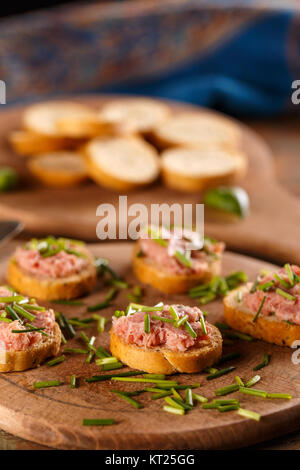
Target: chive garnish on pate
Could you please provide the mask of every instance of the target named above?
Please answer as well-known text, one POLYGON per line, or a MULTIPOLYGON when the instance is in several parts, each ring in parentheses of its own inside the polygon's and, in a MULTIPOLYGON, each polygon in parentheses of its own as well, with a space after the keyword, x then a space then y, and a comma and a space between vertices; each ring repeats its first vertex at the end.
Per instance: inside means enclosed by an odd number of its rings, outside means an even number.
POLYGON ((255 322, 257 321, 259 314, 260 314, 266 299, 266 296, 264 296, 257 312, 252 321, 255 322))
POLYGON ((295 301, 296 299, 297 298, 279 288, 276 288, 276 293, 287 299, 291 301, 295 301))
POLYGON ((144 330, 146 334, 149 334, 150 332, 150 316, 149 314, 145 314, 144 317, 144 330))

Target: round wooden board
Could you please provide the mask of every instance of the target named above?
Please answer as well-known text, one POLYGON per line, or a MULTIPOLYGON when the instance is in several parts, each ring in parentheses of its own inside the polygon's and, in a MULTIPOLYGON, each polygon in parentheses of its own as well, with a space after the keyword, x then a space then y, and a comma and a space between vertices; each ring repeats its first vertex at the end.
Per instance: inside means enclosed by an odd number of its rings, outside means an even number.
MULTIPOLYGON (((249 216, 244 220, 233 223, 217 222, 207 219, 205 226, 206 233, 224 240, 231 249, 281 262, 290 261, 300 264, 300 252, 298 244, 300 237, 300 202, 277 184, 273 171, 272 158, 269 150, 261 138, 244 125, 236 121, 242 130, 243 136, 242 146, 249 159, 249 168, 246 178, 240 183, 250 194, 251 208, 249 216)), ((0 165, 14 165, 21 174, 24 186, 18 191, 1 195, 0 206, 0 218, 17 218, 24 222, 26 231, 37 234, 45 234, 52 233, 92 240, 96 240, 96 226, 99 219, 96 215, 96 210, 99 204, 110 203, 116 207, 118 226, 118 194, 90 183, 75 188, 61 189, 51 189, 40 186, 32 180, 26 169, 25 159, 14 154, 8 145, 7 137, 11 131, 20 128, 21 118, 24 106, 5 108, 0 114, 0 165)), ((148 205, 166 203, 201 203, 201 194, 187 194, 168 189, 159 182, 149 188, 128 194, 128 206, 134 203, 142 203, 148 205)), ((97 106, 115 96, 96 95, 83 97, 67 98, 97 106)), ((205 113, 213 112, 190 105, 168 102, 174 113, 189 110, 205 113)))
MULTIPOLYGON (((110 392, 111 389, 134 390, 143 388, 143 384, 117 383, 107 382, 88 384, 84 379, 100 372, 96 364, 86 365, 84 355, 69 355, 64 363, 51 368, 46 365, 21 373, 0 374, 0 428, 18 436, 51 447, 66 449, 207 449, 233 448, 249 445, 299 428, 300 408, 300 376, 299 367, 291 363, 292 349, 274 346, 260 341, 250 342, 236 341, 233 346, 224 346, 224 352, 241 351, 241 357, 233 362, 237 369, 228 375, 209 382, 205 379, 206 374, 180 375, 173 376, 178 382, 186 384, 200 382, 202 387, 196 391, 212 400, 216 388, 232 383, 236 374, 247 380, 254 375, 253 367, 260 363, 265 352, 271 354, 270 365, 259 372, 262 377, 259 388, 274 392, 287 392, 293 395, 293 400, 274 400, 257 398, 236 393, 229 396, 238 396, 243 407, 261 413, 262 417, 260 422, 244 419, 234 412, 220 413, 215 410, 203 410, 199 404, 184 416, 175 416, 162 411, 162 400, 151 401, 149 393, 142 394, 137 398, 145 408, 137 410, 121 398, 110 392), (118 423, 109 427, 83 427, 82 418, 112 418, 118 423), (64 383, 61 387, 34 391, 33 382, 58 378, 64 383), (76 374, 80 379, 80 385, 76 390, 69 389, 70 374, 76 374)), ((114 243, 104 246, 100 244, 90 246, 95 255, 104 256, 110 260, 112 267, 129 282, 136 283, 131 272, 131 244, 114 243)), ((261 268, 274 268, 274 266, 254 259, 227 252, 224 261, 224 274, 243 268, 252 280, 261 268)), ((197 304, 184 295, 165 296, 151 288, 143 286, 145 294, 143 302, 151 305, 161 301, 197 304)), ((218 301, 204 307, 210 312, 209 319, 212 323, 223 319, 222 302, 218 301)), ((127 304, 125 292, 121 292, 110 308, 99 312, 109 319, 116 308, 124 308, 127 304)), ((100 282, 97 289, 85 299, 86 304, 92 304, 104 298, 106 292, 100 282)), ((86 316, 84 307, 60 306, 60 310, 72 316, 86 316)), ((104 333, 97 337, 96 345, 109 346, 109 322, 104 333)), ((7 257, 16 245, 12 243, 1 260, 1 283, 4 279, 7 257)), ((80 347, 82 343, 75 338, 69 345, 80 347)), ((96 332, 89 328, 88 335, 96 332)))

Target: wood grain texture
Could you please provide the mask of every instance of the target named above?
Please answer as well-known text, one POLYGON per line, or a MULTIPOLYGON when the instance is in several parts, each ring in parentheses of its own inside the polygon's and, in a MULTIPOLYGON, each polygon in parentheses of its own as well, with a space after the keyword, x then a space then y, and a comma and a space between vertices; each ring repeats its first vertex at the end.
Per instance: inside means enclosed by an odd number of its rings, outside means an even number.
MULTIPOLYGON (((298 248, 298 242, 300 238, 300 202, 278 184, 274 173, 272 157, 269 149, 261 138, 244 125, 240 124, 243 134, 243 147, 249 158, 249 170, 241 185, 249 192, 251 203, 251 211, 246 219, 236 222, 217 222, 207 217, 205 227, 207 234, 223 239, 231 249, 282 262, 289 261, 300 264, 300 252, 298 248)), ((21 189, 12 193, 1 195, 0 208, 0 218, 18 218, 24 222, 27 231, 42 234, 53 233, 92 240, 96 240, 96 225, 99 219, 96 215, 96 207, 102 203, 112 203, 117 207, 119 194, 99 187, 92 183, 88 183, 77 188, 55 189, 47 189, 32 181, 26 169, 24 159, 15 155, 10 149, 7 140, 8 133, 20 127, 20 120, 23 106, 6 109, 0 113, 0 165, 8 164, 15 166, 21 174, 24 185, 21 189)), ((165 188, 159 182, 150 187, 128 195, 128 205, 134 203, 152 204, 169 203, 194 203, 201 202, 201 194, 185 194, 165 188)), ((111 97, 91 96, 76 100, 83 102, 98 105, 111 97)), ((200 110, 194 106, 169 103, 177 113, 189 109, 200 110)))
MULTIPOLYGON (((251 343, 237 341, 234 345, 225 347, 224 353, 239 350, 242 355, 240 359, 234 361, 237 371, 211 382, 206 381, 205 374, 181 375, 175 377, 181 383, 201 382, 200 394, 213 399, 215 389, 232 382, 236 373, 246 380, 254 375, 253 367, 261 361, 264 351, 272 355, 270 365, 260 372, 262 379, 259 388, 274 392, 288 392, 293 394, 293 400, 267 400, 238 394, 242 406, 262 414, 262 418, 259 423, 241 418, 235 412, 220 414, 214 410, 204 410, 197 406, 185 416, 176 416, 163 412, 160 400, 151 401, 149 394, 143 394, 138 399, 145 407, 139 411, 112 393, 110 389, 134 390, 144 387, 140 385, 108 382, 88 384, 84 379, 100 371, 95 364, 85 365, 85 356, 68 356, 64 363, 50 368, 45 365, 23 373, 0 374, 0 427, 8 432, 43 445, 58 448, 71 449, 203 449, 236 448, 272 438, 299 428, 300 408, 300 368, 291 363, 292 350, 271 345, 258 341, 251 343), (84 427, 80 424, 83 418, 107 418, 114 417, 119 424, 99 429, 84 427), (64 383, 61 387, 34 391, 33 384, 35 380, 49 380, 58 378, 64 383), (74 372, 80 379, 80 386, 75 390, 70 390, 69 379, 74 372)), ((98 255, 107 257, 115 269, 129 281, 136 283, 131 270, 131 244, 114 243, 91 245, 93 252, 98 255)), ((260 268, 271 268, 269 264, 253 259, 226 252, 224 263, 224 273, 243 268, 252 279, 260 268)), ((197 304, 184 295, 163 296, 151 288, 145 287, 144 303, 153 304, 162 301, 197 304)), ((209 319, 212 323, 223 318, 222 305, 219 300, 205 307, 210 312, 209 319)), ((128 304, 124 291, 113 302, 112 307, 100 313, 110 319, 115 308, 123 308, 128 304)), ((92 304, 104 298, 108 288, 100 282, 92 295, 84 299, 87 304, 92 304)), ((68 315, 86 317, 85 307, 58 306, 68 315)), ((6 260, 13 248, 12 243, 2 256, 0 277, 3 281, 6 260)), ((108 347, 108 323, 105 333, 98 336, 96 344, 108 347)), ((77 347, 82 344, 77 338, 69 344, 77 347)), ((88 334, 96 332, 89 328, 88 334)))

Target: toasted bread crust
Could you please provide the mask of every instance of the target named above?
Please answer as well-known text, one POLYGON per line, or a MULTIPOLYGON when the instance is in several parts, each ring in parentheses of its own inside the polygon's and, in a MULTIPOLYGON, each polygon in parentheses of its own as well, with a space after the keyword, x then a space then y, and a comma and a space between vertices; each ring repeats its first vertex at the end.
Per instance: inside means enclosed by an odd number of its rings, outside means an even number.
POLYGON ((58 354, 61 342, 61 332, 57 323, 54 323, 53 332, 50 337, 45 339, 37 345, 32 347, 25 351, 0 351, 0 372, 4 372, 23 371, 31 368, 36 367, 40 364, 47 358, 58 354))
POLYGON ((121 340, 119 336, 114 333, 112 329, 110 332, 110 348, 113 355, 130 367, 150 373, 160 373, 169 375, 177 372, 186 373, 194 373, 201 372, 205 367, 209 367, 218 361, 222 353, 222 336, 218 329, 214 326, 210 324, 211 330, 210 340, 202 347, 194 347, 184 352, 176 352, 163 348, 141 348, 137 346, 128 344, 121 340))
POLYGON ((46 152, 57 151, 65 149, 77 147, 78 145, 82 144, 83 140, 69 138, 63 137, 54 137, 42 135, 29 131, 24 131, 13 131, 9 136, 9 141, 14 151, 20 155, 25 156, 30 156, 46 152))
MULTIPOLYGON (((266 316, 260 315, 255 322, 253 322, 254 314, 247 311, 243 311, 241 307, 236 303, 235 299, 237 292, 241 290, 241 287, 230 292, 223 300, 224 308, 224 316, 227 324, 234 329, 270 343, 276 344, 282 346, 292 346, 293 342, 300 339, 300 326, 287 323, 272 316, 266 316)), ((242 289, 243 290, 247 289, 246 285, 242 289)))
POLYGON ((185 293, 191 288, 200 283, 204 283, 209 281, 216 275, 220 274, 221 268, 221 261, 220 259, 212 261, 207 271, 198 274, 180 275, 171 273, 162 267, 157 265, 149 258, 146 256, 140 257, 136 256, 140 249, 139 241, 137 241, 133 251, 133 269, 136 276, 143 283, 148 284, 167 294, 185 293))
POLYGON ((10 261, 8 266, 7 279, 10 285, 16 289, 19 292, 25 295, 43 300, 47 300, 70 299, 78 297, 90 291, 94 286, 96 282, 96 271, 91 254, 86 249, 86 254, 89 258, 89 265, 86 269, 79 273, 65 278, 56 278, 58 279, 46 278, 42 279, 36 276, 27 273, 20 268, 13 258, 10 261))

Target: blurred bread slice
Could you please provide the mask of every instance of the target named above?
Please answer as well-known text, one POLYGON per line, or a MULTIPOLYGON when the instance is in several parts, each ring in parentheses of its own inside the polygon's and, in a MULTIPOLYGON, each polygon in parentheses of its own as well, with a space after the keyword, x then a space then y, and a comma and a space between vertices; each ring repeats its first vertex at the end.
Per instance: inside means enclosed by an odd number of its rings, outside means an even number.
POLYGON ((28 107, 23 114, 23 124, 24 128, 32 132, 51 137, 85 137, 87 128, 92 128, 98 120, 97 113, 87 106, 76 102, 60 101, 55 102, 46 102, 33 105, 28 107), (79 132, 79 123, 81 119, 83 126, 83 131, 79 132), (70 126, 70 120, 72 124, 70 126))
POLYGON ((13 131, 9 136, 9 141, 14 151, 20 155, 25 156, 30 156, 35 155, 41 153, 73 148, 83 142, 81 141, 79 142, 77 138, 75 142, 74 139, 62 137, 54 137, 38 134, 34 132, 23 130, 18 131, 13 131))
POLYGON ((125 98, 123 99, 113 100, 104 105, 100 113, 100 119, 113 123, 119 126, 119 132, 138 133, 148 133, 154 127, 161 124, 169 116, 170 112, 169 107, 165 104, 156 100, 144 98, 125 98))
POLYGON ((168 187, 184 191, 198 191, 221 184, 227 184, 235 182, 239 178, 245 175, 247 164, 247 159, 243 153, 236 151, 218 148, 205 148, 207 149, 178 147, 166 150, 162 153, 162 177, 164 182, 168 187))
POLYGON ((160 148, 166 148, 172 146, 187 146, 198 147, 217 146, 235 148, 239 147, 241 136, 240 130, 236 125, 225 118, 204 112, 187 112, 172 116, 163 123, 155 127, 152 137, 160 148))
POLYGON ((131 136, 129 137, 101 138, 93 139, 85 146, 86 164, 89 175, 93 180, 101 185, 115 190, 122 191, 137 189, 153 182, 159 176, 159 158, 155 149, 149 144, 137 137, 131 136))
POLYGON ((28 167, 35 177, 47 186, 60 187, 68 187, 77 185, 88 178, 83 156, 79 153, 70 151, 61 151, 57 152, 41 154, 29 160, 28 167))
POLYGON ((92 113, 89 115, 77 115, 62 117, 57 120, 57 127, 60 133, 64 135, 75 138, 91 138, 102 135, 116 135, 116 126, 112 123, 101 121, 96 113, 92 113))

